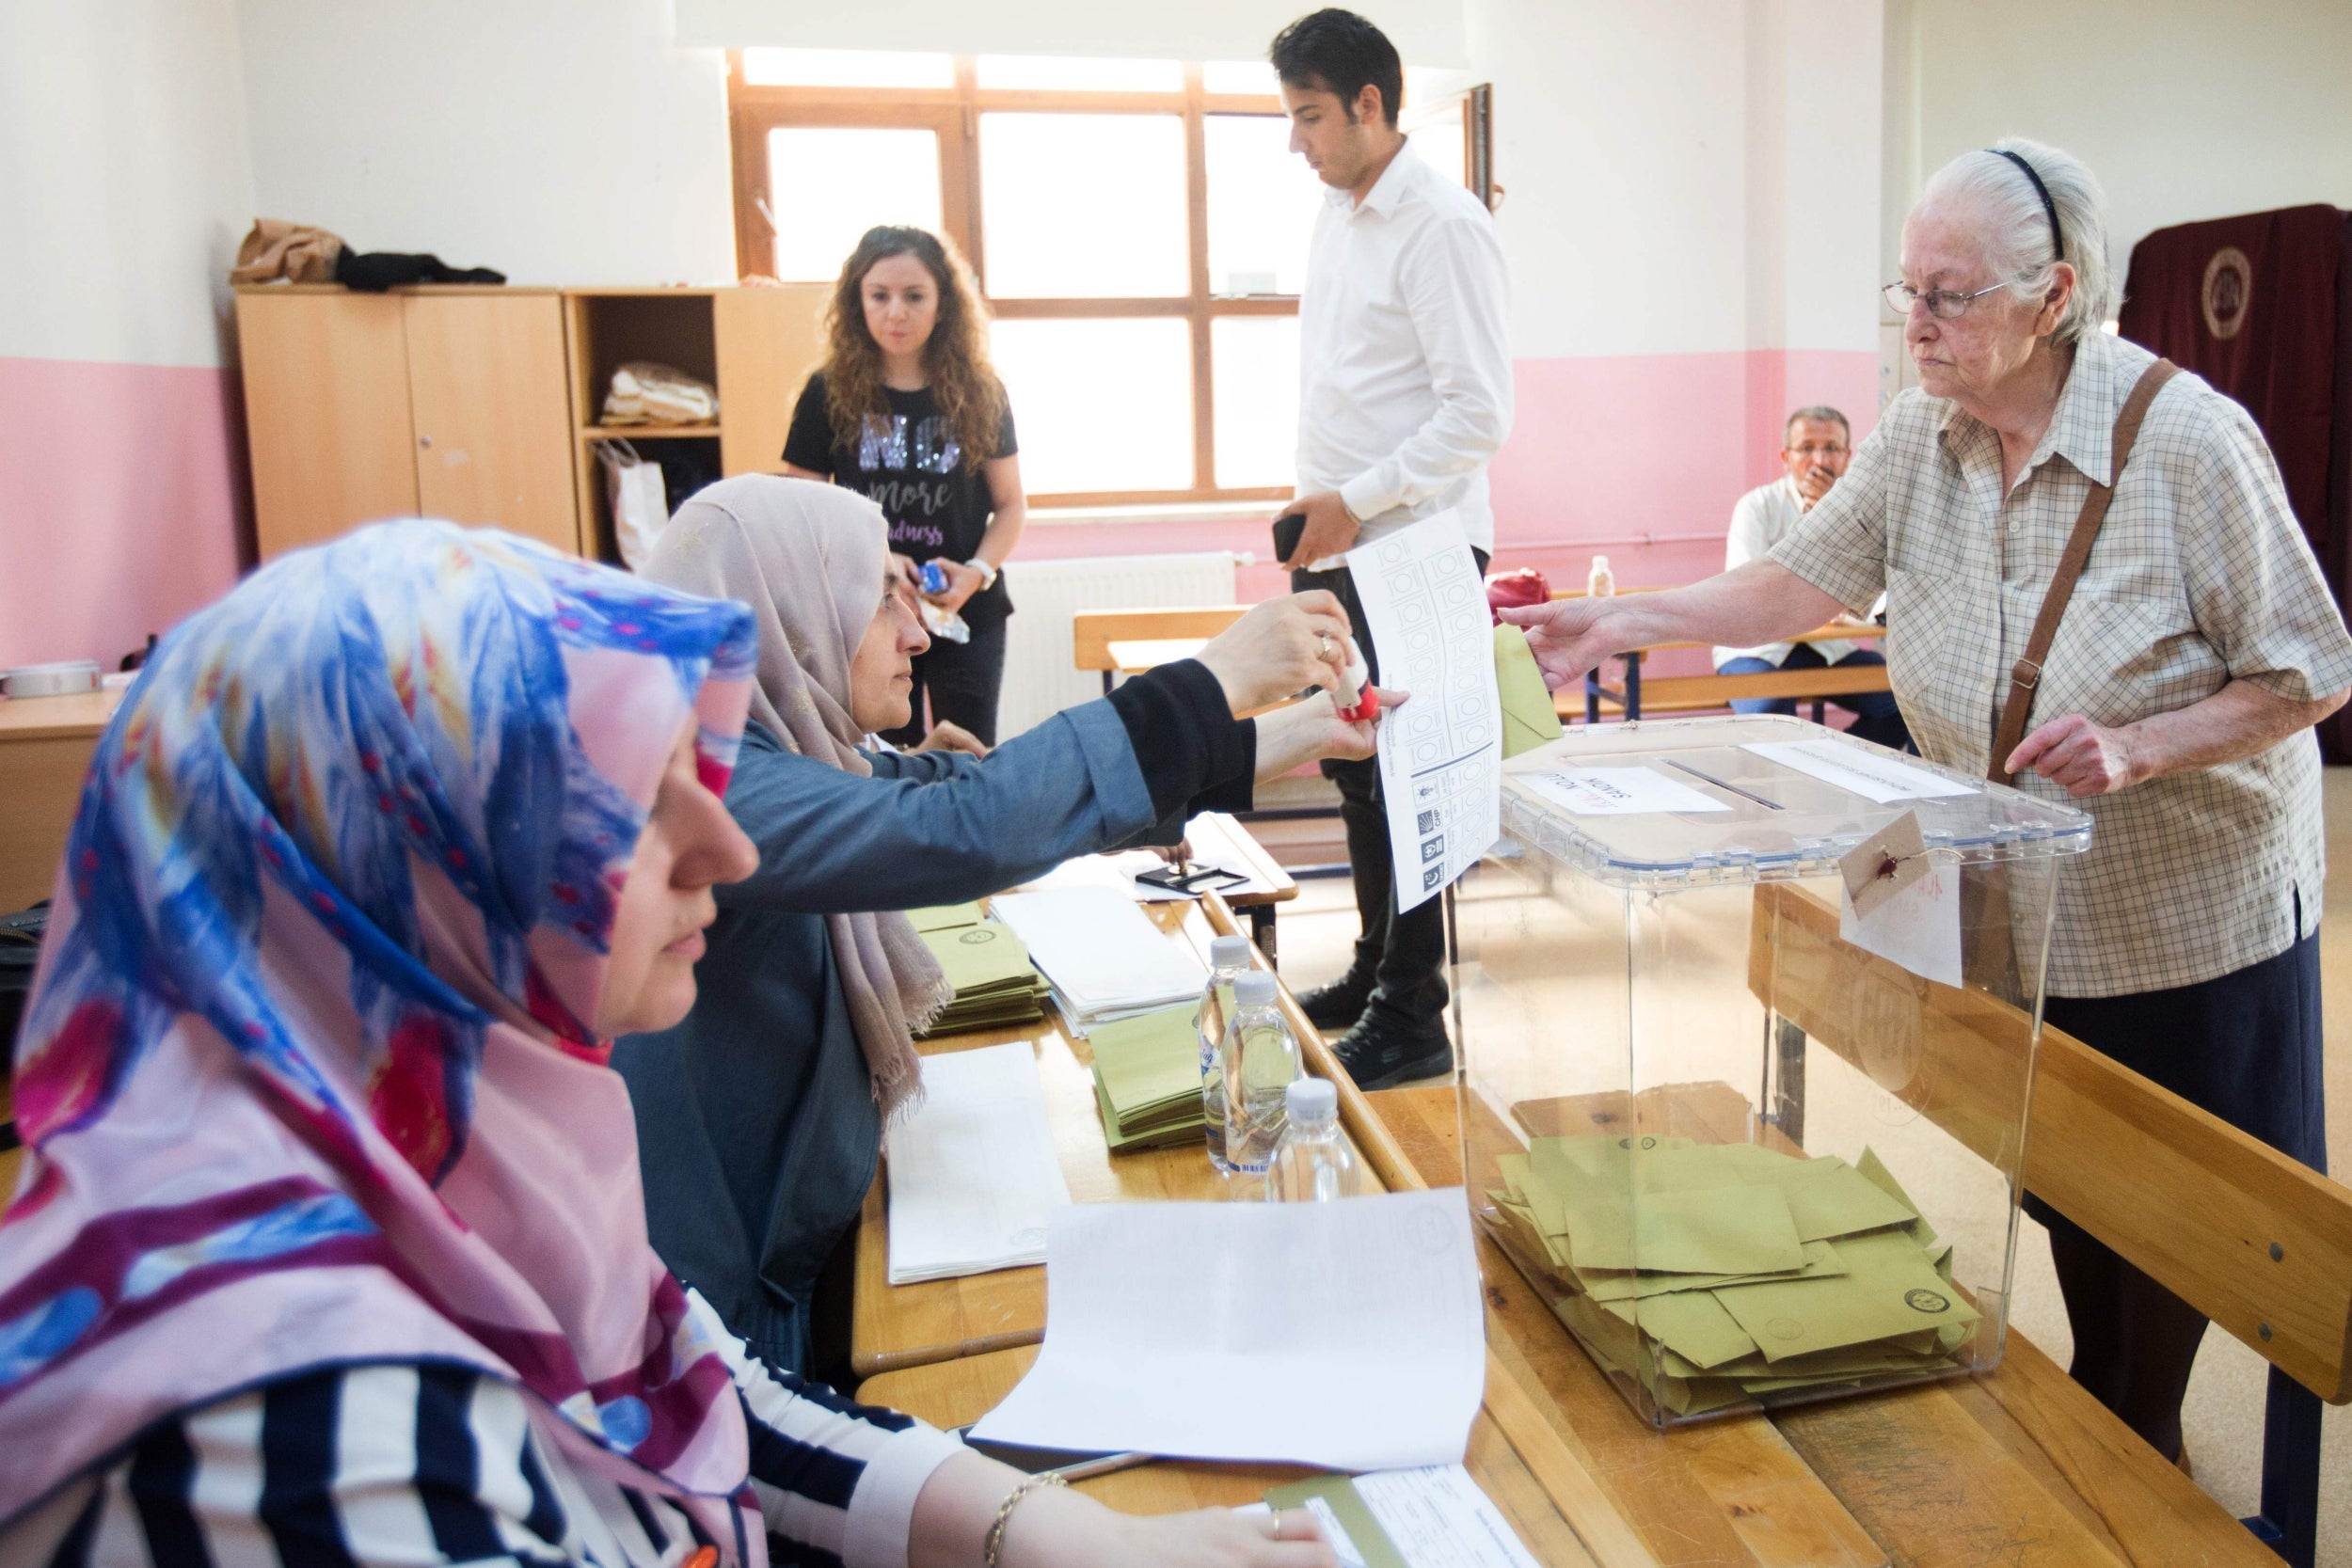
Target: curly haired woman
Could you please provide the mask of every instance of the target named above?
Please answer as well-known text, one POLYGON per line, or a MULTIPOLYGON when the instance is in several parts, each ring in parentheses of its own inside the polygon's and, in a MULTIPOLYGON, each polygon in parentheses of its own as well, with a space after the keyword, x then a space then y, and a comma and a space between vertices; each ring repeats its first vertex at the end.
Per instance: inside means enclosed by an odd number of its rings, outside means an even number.
POLYGON ((986 317, 968 270, 946 242, 918 228, 876 227, 864 235, 840 274, 827 317, 828 352, 798 401, 783 455, 787 474, 838 483, 876 500, 889 520, 893 555, 939 566, 947 586, 925 597, 943 610, 959 612, 971 629, 968 643, 938 640, 914 661, 914 720, 886 738, 910 748, 925 738, 924 694, 928 691, 932 720, 959 726, 984 746, 993 745, 1010 600, 998 573, 1022 533, 1025 509, 1009 404, 986 354, 986 317))

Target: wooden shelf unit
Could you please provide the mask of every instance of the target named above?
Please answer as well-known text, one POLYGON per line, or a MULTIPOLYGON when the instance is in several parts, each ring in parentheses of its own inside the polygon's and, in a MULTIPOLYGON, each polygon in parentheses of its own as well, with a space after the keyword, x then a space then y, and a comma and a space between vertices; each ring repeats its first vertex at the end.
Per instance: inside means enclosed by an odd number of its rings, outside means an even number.
POLYGON ((524 533, 570 551, 617 561, 597 449, 605 442, 710 441, 722 474, 778 470, 793 404, 822 353, 818 320, 831 286, 563 289, 442 284, 360 294, 331 284, 238 288, 237 310, 261 554, 265 559, 382 518, 423 514, 524 533), (713 384, 721 403, 718 421, 690 426, 603 425, 600 412, 612 370, 634 359, 669 364, 713 384))

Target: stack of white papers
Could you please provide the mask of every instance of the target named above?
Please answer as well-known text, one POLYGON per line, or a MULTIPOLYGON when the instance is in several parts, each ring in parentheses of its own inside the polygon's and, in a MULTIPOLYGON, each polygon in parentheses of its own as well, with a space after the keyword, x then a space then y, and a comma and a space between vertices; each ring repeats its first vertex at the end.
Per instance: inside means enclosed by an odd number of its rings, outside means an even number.
POLYGON ((1078 1205, 1055 1212, 1047 1251, 1047 1327, 1039 1358, 1022 1383, 974 1429, 974 1436, 1009 1444, 1219 1460, 1299 1463, 1357 1471, 1460 1463, 1484 1390, 1485 1352, 1480 1288, 1464 1191, 1454 1188, 1305 1203, 1156 1203, 1078 1205))
POLYGON ((1015 1042, 922 1059, 923 1098, 917 1109, 889 1131, 886 1146, 889 1190, 888 1277, 893 1286, 1041 1263, 1045 1257, 1049 1214, 1072 1201, 1055 1152, 1041 1081, 1029 1042, 1015 1042))
POLYGON ((1069 1027, 1082 1036, 1098 1024, 1199 999, 1206 984, 1207 971, 1194 955, 1153 925, 1130 898, 1109 888, 1079 886, 996 895, 992 901, 993 913, 1026 943, 1032 963, 1048 980, 1069 1027))

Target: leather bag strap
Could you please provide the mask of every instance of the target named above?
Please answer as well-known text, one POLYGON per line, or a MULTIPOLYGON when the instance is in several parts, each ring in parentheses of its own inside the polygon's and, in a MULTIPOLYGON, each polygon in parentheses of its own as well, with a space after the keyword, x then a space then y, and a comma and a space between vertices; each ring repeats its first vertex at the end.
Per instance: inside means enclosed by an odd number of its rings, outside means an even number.
POLYGON ((2160 357, 2144 371, 2121 409, 2113 432, 2110 482, 2104 483, 2093 481, 2032 627, 2024 655, 2012 667, 2009 691, 2001 711, 1988 769, 1988 779, 2006 785, 2013 781, 2005 762, 2024 738, 2047 654, 2079 577, 2095 542, 2150 404, 2180 367, 2160 357))

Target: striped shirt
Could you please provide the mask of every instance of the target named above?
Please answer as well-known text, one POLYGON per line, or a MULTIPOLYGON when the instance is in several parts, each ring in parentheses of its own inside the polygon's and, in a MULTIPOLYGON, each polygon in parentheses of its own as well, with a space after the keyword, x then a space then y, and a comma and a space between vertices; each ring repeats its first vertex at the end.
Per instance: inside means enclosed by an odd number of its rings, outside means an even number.
MULTIPOLYGON (((552 1433, 553 1417, 514 1386, 468 1365, 428 1362, 331 1367, 293 1375, 167 1419, 0 1533, 0 1568, 279 1568, 474 1563, 672 1568, 706 1544, 735 1559, 736 1542, 709 1542, 692 1519, 664 1498, 569 1464, 552 1433)), ((961 1448, 954 1438, 900 1414, 857 1405, 822 1387, 752 1361, 726 1338, 750 1434, 750 1469, 774 1563, 846 1568, 904 1565, 914 1497, 938 1464, 961 1448)))

